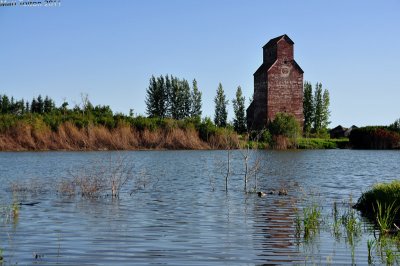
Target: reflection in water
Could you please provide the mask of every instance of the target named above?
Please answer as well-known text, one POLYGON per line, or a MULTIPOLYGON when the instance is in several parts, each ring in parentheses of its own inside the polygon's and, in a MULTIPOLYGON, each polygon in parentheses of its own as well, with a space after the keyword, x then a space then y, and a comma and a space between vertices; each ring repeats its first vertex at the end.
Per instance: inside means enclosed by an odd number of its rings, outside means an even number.
POLYGON ((290 263, 302 261, 301 255, 298 253, 294 242, 295 236, 294 220, 297 210, 295 206, 296 198, 292 196, 288 196, 268 195, 267 197, 261 198, 256 204, 254 211, 255 215, 254 232, 254 237, 259 238, 260 242, 255 248, 260 251, 259 257, 262 257, 263 263, 290 263))

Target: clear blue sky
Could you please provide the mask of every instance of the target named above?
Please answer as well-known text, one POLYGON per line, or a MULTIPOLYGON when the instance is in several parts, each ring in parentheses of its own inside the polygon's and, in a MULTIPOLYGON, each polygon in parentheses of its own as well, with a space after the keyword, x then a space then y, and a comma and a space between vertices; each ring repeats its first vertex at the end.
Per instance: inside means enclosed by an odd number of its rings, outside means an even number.
MULTIPOLYGON (((213 116, 214 105, 213 100, 219 82, 221 82, 229 99, 234 97, 237 86, 241 85, 247 99, 253 94, 253 74, 262 62, 262 46, 270 39, 286 33, 295 43, 295 59, 305 72, 304 79, 314 84, 320 81, 331 93, 331 126, 371 125, 391 123, 400 116, 400 0, 376 1, 360 0, 322 1, 318 0, 296 1, 159 0, 107 0, 61 0, 61 6, 56 8, 36 7, 0 7, 0 93, 30 100, 39 94, 49 95, 59 106, 64 98, 72 104, 80 102, 81 93, 87 93, 93 104, 109 104, 114 111, 128 113, 131 107, 138 114, 145 114, 145 93, 151 75, 169 74, 190 80, 196 78, 200 89, 203 93, 203 115, 213 116)), ((233 113, 231 103, 229 107, 230 119, 233 113)))

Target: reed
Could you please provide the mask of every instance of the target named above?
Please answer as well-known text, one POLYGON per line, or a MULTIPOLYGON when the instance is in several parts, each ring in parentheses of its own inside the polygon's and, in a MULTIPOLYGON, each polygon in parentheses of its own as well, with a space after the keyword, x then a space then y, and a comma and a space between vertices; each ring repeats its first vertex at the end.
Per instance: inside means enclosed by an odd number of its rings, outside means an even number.
POLYGON ((394 226, 394 223, 395 215, 398 211, 400 206, 395 205, 396 201, 392 203, 387 206, 385 203, 383 205, 380 201, 376 201, 377 210, 373 209, 376 215, 376 221, 379 231, 383 234, 389 233, 394 226))
POLYGON ((316 232, 319 228, 321 221, 321 211, 319 207, 315 204, 310 205, 312 206, 308 206, 303 209, 303 222, 304 238, 307 239, 312 235, 316 233, 316 232))
POLYGON ((375 240, 368 239, 367 241, 368 257, 368 264, 372 264, 373 263, 372 250, 375 245, 375 240))

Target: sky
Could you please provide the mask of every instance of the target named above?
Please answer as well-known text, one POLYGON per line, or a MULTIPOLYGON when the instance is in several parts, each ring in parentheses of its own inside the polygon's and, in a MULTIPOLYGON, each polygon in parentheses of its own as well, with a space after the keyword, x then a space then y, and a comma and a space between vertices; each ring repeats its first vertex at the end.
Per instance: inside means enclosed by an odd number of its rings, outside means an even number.
MULTIPOLYGON (((203 95, 203 116, 214 116, 214 98, 220 81, 230 102, 228 109, 230 120, 233 116, 232 103, 237 87, 241 85, 247 104, 254 91, 253 74, 262 62, 262 47, 270 39, 286 33, 295 43, 294 48, 295 59, 304 71, 304 80, 313 83, 321 82, 324 89, 328 89, 330 94, 331 127, 342 126, 388 125, 400 117, 400 0, 375 1, 365 0, 347 0, 329 1, 313 0, 303 1, 285 0, 281 1, 263 0, 258 1, 222 0, 59 0, 57 7, 34 6, 0 6, 0 93, 29 100, 39 95, 52 97, 58 107, 65 99, 72 105, 81 103, 81 94, 87 94, 93 104, 109 105, 114 111, 128 114, 132 108, 135 114, 146 114, 145 99, 150 77, 168 74, 191 81, 195 78, 203 95)), ((15 1, 1 0, 2 3, 15 1)))

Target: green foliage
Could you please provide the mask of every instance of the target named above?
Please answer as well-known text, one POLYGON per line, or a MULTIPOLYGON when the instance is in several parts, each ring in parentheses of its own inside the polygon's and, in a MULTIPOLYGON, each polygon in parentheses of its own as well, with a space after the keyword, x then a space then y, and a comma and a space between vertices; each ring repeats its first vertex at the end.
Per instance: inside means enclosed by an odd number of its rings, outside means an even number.
POLYGON ((147 114, 151 117, 159 117, 161 118, 166 117, 167 111, 167 100, 168 94, 165 82, 163 76, 158 77, 157 80, 153 75, 150 79, 149 86, 146 92, 146 110, 147 114))
POLYGON ((157 128, 158 128, 158 118, 147 118, 142 116, 138 116, 132 120, 132 126, 136 128, 137 130, 142 131, 146 129, 153 131, 157 128))
POLYGON ((19 119, 15 115, 7 114, 0 114, 0 132, 3 133, 5 132, 16 124, 19 119))
POLYGON ((322 92, 322 84, 317 82, 314 95, 314 108, 315 114, 314 112, 313 131, 315 132, 319 132, 322 128, 322 119, 323 111, 322 92))
POLYGON ((200 120, 202 113, 201 109, 202 107, 202 94, 198 89, 197 82, 195 78, 193 81, 193 83, 191 95, 191 109, 190 116, 192 117, 199 118, 200 120))
POLYGON ((227 125, 227 114, 228 116, 227 110, 227 106, 229 101, 227 100, 221 83, 219 83, 216 96, 214 100, 215 105, 215 109, 214 122, 216 126, 221 127, 226 127, 227 125))
POLYGON ((208 141, 209 137, 215 134, 217 130, 217 128, 209 117, 205 117, 200 125, 198 129, 200 138, 205 141, 208 141))
POLYGON ((314 119, 314 105, 312 91, 312 87, 311 83, 305 81, 304 86, 303 106, 304 122, 304 132, 306 135, 310 133, 314 119))
POLYGON ((400 148, 400 133, 390 130, 390 128, 382 126, 368 126, 370 127, 365 127, 353 129, 349 137, 352 147, 358 149, 396 149, 400 148))
POLYGON ((330 103, 330 99, 329 92, 327 89, 325 89, 322 96, 322 104, 321 123, 322 127, 321 129, 326 131, 327 128, 330 123, 329 119, 330 115, 329 107, 330 103))
POLYGON ((399 119, 395 120, 395 122, 389 126, 389 129, 396 132, 400 133, 400 117, 399 119))
POLYGON ((321 83, 316 83, 314 94, 314 96, 312 86, 309 82, 305 82, 304 87, 303 107, 304 121, 304 132, 307 136, 311 133, 314 133, 321 137, 326 134, 327 128, 330 123, 329 121, 330 113, 329 109, 330 101, 329 91, 326 89, 323 91, 321 83))
POLYGON ((242 92, 240 85, 237 89, 236 94, 236 98, 232 100, 234 112, 235 115, 233 123, 235 131, 241 134, 242 133, 246 132, 246 126, 247 128, 246 121, 245 98, 242 93, 242 92))
POLYGON ((168 117, 178 120, 184 119, 191 116, 192 117, 196 116, 201 117, 201 93, 198 89, 196 80, 193 81, 193 87, 191 91, 188 81, 184 79, 182 80, 172 76, 170 77, 166 76, 165 79, 166 96, 164 100, 167 107, 167 111, 166 113, 168 117))
POLYGON ((303 227, 304 237, 306 240, 310 238, 312 236, 319 230, 319 228, 321 221, 321 211, 317 204, 313 204, 309 206, 306 206, 303 210, 303 227))
POLYGON ((300 125, 292 114, 284 113, 277 113, 273 121, 269 124, 268 128, 272 134, 278 136, 282 136, 295 139, 300 135, 300 125))
POLYGON ((395 201, 388 205, 385 203, 382 204, 378 199, 376 203, 377 209, 373 209, 376 214, 376 222, 381 233, 387 233, 393 227, 393 223, 398 212, 400 206, 396 206, 396 201, 395 201))
POLYGON ((348 210, 343 214, 341 218, 343 226, 344 226, 346 231, 347 240, 353 247, 356 238, 360 236, 361 234, 361 223, 356 217, 356 213, 353 208, 348 208, 348 210))

